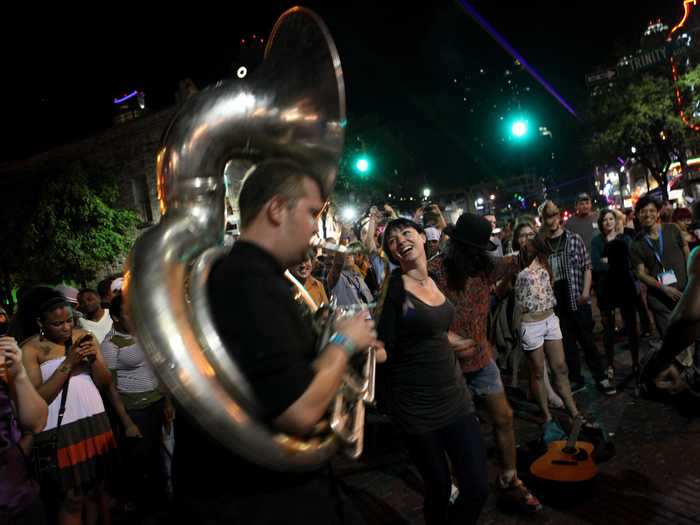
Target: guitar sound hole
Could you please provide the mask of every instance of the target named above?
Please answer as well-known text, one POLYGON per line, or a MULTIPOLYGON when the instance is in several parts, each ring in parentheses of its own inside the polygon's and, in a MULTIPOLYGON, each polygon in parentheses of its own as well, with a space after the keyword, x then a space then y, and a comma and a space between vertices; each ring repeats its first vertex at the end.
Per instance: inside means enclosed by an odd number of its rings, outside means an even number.
POLYGON ((569 448, 570 447, 566 447, 562 449, 562 453, 571 456, 574 460, 579 461, 585 461, 588 457, 588 452, 584 449, 577 449, 573 447, 569 448))

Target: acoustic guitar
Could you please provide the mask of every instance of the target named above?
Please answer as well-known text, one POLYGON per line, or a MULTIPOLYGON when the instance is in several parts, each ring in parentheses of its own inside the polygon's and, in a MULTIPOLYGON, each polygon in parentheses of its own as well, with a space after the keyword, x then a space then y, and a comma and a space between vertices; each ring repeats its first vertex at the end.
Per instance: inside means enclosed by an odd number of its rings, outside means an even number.
POLYGON ((531 465, 530 470, 533 475, 540 479, 563 482, 578 482, 590 480, 597 474, 598 470, 592 458, 594 447, 591 443, 576 441, 583 423, 581 418, 576 418, 574 425, 567 441, 553 441, 548 446, 548 451, 531 465))

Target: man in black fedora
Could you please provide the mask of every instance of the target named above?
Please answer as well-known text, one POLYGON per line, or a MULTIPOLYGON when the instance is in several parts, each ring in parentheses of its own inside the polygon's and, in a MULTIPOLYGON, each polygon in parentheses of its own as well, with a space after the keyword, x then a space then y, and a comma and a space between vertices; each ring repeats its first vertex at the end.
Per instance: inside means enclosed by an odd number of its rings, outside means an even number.
POLYGON ((490 254, 496 247, 491 240, 492 226, 485 218, 466 213, 460 216, 455 225, 446 227, 443 232, 449 237, 447 250, 429 263, 429 272, 440 289, 455 307, 456 313, 450 330, 469 341, 470 352, 460 354, 460 364, 468 386, 474 395, 483 399, 493 421, 496 440, 501 456, 501 471, 498 484, 501 502, 526 513, 537 512, 543 507, 517 476, 515 442, 512 410, 507 400, 499 370, 494 360, 492 346, 488 338, 488 318, 492 287, 499 280, 509 278, 520 270, 519 256, 494 257, 490 254))

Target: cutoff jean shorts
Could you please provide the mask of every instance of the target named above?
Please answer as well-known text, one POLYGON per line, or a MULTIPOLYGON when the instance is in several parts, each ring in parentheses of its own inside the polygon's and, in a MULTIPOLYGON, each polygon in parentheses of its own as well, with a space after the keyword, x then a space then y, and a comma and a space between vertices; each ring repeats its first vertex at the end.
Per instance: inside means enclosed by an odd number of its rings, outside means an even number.
POLYGON ((541 321, 533 322, 522 322, 520 330, 521 341, 522 347, 524 351, 533 351, 543 346, 544 341, 555 340, 559 340, 563 339, 558 316, 554 314, 541 321))

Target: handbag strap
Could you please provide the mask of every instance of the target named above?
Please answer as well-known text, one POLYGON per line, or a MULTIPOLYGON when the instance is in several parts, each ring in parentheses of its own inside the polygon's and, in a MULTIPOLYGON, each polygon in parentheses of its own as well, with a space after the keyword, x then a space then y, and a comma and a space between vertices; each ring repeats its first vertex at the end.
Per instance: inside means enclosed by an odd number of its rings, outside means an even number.
POLYGON ((67 397, 68 389, 70 381, 70 374, 67 379, 62 388, 61 398, 59 410, 56 429, 57 433, 61 425, 65 413, 67 397))

